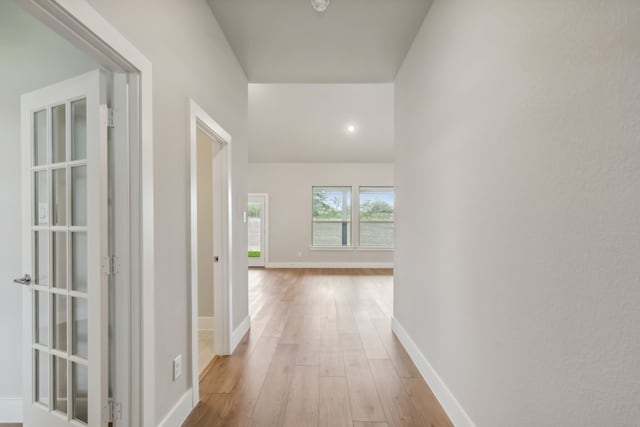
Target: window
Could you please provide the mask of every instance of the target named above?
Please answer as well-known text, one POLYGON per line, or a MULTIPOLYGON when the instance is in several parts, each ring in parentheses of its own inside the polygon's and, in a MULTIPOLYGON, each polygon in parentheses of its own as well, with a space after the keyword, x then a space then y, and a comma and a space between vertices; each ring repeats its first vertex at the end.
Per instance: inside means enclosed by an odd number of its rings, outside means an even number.
POLYGON ((315 247, 338 247, 351 245, 351 187, 313 187, 312 218, 312 245, 315 247))
POLYGON ((361 247, 382 248, 393 248, 394 244, 394 191, 393 187, 360 187, 359 194, 359 223, 360 235, 359 244, 361 247))

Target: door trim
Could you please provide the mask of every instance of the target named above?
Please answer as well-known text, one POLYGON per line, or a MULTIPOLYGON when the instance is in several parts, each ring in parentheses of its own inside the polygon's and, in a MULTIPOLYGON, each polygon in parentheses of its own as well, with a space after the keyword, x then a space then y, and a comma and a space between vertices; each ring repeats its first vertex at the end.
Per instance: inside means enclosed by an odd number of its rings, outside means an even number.
POLYGON ((125 73, 128 80, 129 106, 127 119, 129 123, 128 141, 131 177, 128 183, 131 205, 130 214, 131 236, 130 274, 131 292, 127 296, 131 305, 130 317, 129 342, 117 342, 128 349, 128 358, 130 377, 122 379, 129 392, 130 401, 121 403, 129 405, 130 413, 126 420, 116 421, 114 425, 137 425, 148 427, 155 426, 155 367, 154 258, 153 110, 152 87, 152 64, 138 49, 125 38, 85 0, 18 0, 29 13, 92 57, 106 69, 115 73, 125 73))
POLYGON ((262 224, 264 231, 264 240, 262 250, 263 254, 264 266, 260 266, 266 268, 269 263, 269 197, 268 193, 249 193, 248 196, 249 198, 254 197, 262 197, 264 200, 264 215, 263 213, 264 220, 264 224, 262 224))
POLYGON ((221 280, 215 282, 214 291, 214 354, 219 355, 226 355, 232 352, 230 341, 232 322, 232 286, 231 231, 232 203, 231 180, 231 162, 232 138, 208 113, 193 100, 189 98, 187 107, 189 115, 190 167, 190 251, 189 255, 191 291, 191 362, 192 407, 196 406, 199 400, 198 327, 198 242, 197 197, 198 180, 197 175, 197 134, 198 128, 211 137, 214 143, 220 143, 220 150, 214 159, 213 172, 215 177, 221 180, 222 194, 214 198, 214 212, 220 212, 221 230, 220 242, 221 254, 216 254, 221 260, 221 280), (219 201, 217 208, 215 201, 219 201))

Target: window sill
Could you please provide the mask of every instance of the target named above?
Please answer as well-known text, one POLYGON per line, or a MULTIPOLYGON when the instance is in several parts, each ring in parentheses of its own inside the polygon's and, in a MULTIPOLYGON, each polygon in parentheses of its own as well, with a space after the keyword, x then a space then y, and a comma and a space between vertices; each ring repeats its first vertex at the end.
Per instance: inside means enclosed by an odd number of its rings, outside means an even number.
POLYGON ((371 252, 393 252, 395 248, 381 247, 366 247, 344 246, 310 246, 310 251, 348 251, 371 252))
POLYGON ((356 249, 352 246, 310 246, 310 250, 313 251, 353 251, 356 249))
POLYGON ((358 247, 357 250, 360 251, 365 252, 369 251, 376 252, 382 251, 383 252, 393 252, 395 248, 391 247, 358 247))

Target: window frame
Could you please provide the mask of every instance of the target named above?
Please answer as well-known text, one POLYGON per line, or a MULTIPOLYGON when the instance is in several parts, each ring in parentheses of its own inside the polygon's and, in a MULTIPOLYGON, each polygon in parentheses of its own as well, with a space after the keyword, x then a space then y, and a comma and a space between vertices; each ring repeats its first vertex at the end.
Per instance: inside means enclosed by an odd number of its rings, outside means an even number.
POLYGON ((354 207, 354 187, 350 185, 312 185, 311 198, 311 250, 353 250, 355 246, 353 241, 354 207), (314 196, 316 193, 316 189, 322 189, 320 188, 341 189, 349 189, 349 205, 350 211, 348 220, 316 220, 313 213, 314 205, 314 196), (347 238, 349 243, 340 245, 317 245, 314 240, 314 227, 316 223, 327 223, 348 224, 348 234, 347 238))
POLYGON ((395 186, 380 186, 370 185, 366 186, 358 186, 357 210, 358 228, 358 250, 367 251, 391 251, 395 249, 395 186), (393 220, 378 220, 374 221, 368 220, 363 220, 361 214, 361 197, 363 189, 389 189, 393 196, 393 220), (362 224, 393 224, 393 240, 390 246, 362 245, 362 224))

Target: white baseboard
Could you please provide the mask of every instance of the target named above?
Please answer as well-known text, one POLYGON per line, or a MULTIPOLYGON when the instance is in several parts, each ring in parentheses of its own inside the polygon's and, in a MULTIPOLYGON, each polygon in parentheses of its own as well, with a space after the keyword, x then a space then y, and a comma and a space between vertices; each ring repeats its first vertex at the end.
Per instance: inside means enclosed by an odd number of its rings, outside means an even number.
POLYGON ((0 398, 0 423, 21 423, 23 420, 23 398, 19 397, 20 398, 0 398))
POLYGON ((192 404, 193 392, 191 388, 185 392, 179 400, 159 424, 158 427, 180 427, 188 416, 193 408, 192 404))
POLYGON ((245 335, 250 329, 250 316, 247 315, 237 328, 233 331, 230 342, 230 354, 232 354, 235 349, 245 335))
POLYGON ((269 262, 266 266, 266 268, 325 268, 329 269, 346 268, 371 268, 388 269, 393 268, 393 262, 269 262))
POLYGON ((392 318, 392 329, 415 364, 420 373, 431 389, 454 425, 457 427, 477 427, 442 379, 428 361, 408 334, 402 325, 394 318, 392 318))
POLYGON ((215 317, 211 316, 201 316, 203 317, 198 317, 198 330, 214 330, 215 321, 215 317))

